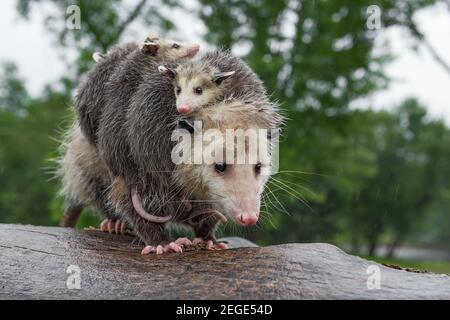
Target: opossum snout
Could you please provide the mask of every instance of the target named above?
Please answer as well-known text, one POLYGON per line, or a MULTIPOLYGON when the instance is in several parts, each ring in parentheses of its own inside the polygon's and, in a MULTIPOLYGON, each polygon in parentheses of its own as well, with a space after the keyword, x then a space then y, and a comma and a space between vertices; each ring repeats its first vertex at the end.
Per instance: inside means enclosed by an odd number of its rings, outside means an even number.
POLYGON ((190 110, 189 106, 186 104, 180 104, 182 105, 178 105, 177 108, 178 112, 182 114, 188 113, 190 110))
POLYGON ((259 217, 259 213, 244 213, 239 216, 238 223, 244 226, 248 226, 255 225, 257 222, 259 217))
POLYGON ((195 56, 198 52, 200 48, 200 45, 198 44, 194 44, 186 48, 187 54, 184 56, 187 58, 191 58, 195 56))
POLYGON ((236 209, 234 215, 235 219, 237 223, 243 226, 251 226, 256 224, 258 220, 259 216, 259 211, 257 207, 255 199, 245 198, 240 201, 239 200, 239 205, 236 209))

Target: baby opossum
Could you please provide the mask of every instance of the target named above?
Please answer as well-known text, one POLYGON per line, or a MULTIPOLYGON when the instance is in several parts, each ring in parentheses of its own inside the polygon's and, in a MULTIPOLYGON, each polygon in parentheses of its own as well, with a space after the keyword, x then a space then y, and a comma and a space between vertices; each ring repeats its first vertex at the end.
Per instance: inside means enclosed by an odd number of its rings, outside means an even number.
POLYGON ((104 108, 108 81, 119 65, 131 55, 139 54, 148 59, 157 63, 181 61, 191 58, 199 51, 199 44, 188 44, 162 38, 155 34, 150 34, 145 40, 142 45, 135 43, 130 43, 118 46, 111 50, 105 55, 98 53, 94 53, 94 60, 99 61, 88 74, 86 81, 79 88, 75 103, 75 107, 82 131, 91 143, 96 144, 97 140, 98 122, 104 108))
POLYGON ((174 79, 174 88, 177 102, 176 103, 177 110, 182 114, 191 115, 199 111, 203 108, 211 106, 221 101, 235 100, 239 100, 244 103, 250 103, 261 109, 271 108, 271 104, 267 96, 266 91, 260 79, 248 66, 245 62, 227 52, 217 50, 205 54, 197 59, 181 64, 176 69, 160 65, 158 71, 174 79))

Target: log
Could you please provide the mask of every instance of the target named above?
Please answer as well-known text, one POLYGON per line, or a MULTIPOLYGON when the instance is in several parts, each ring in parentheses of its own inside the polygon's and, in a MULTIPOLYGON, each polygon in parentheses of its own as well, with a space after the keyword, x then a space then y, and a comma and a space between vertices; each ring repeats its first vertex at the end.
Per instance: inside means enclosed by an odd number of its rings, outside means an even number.
POLYGON ((141 247, 131 237, 121 236, 89 230, 76 230, 65 228, 0 224, 0 299, 450 299, 450 276, 429 273, 417 273, 394 269, 357 257, 349 255, 332 245, 319 243, 303 244, 287 244, 264 247, 256 247, 246 240, 233 238, 228 239, 231 245, 239 248, 220 251, 199 251, 168 254, 161 256, 140 256, 141 247))

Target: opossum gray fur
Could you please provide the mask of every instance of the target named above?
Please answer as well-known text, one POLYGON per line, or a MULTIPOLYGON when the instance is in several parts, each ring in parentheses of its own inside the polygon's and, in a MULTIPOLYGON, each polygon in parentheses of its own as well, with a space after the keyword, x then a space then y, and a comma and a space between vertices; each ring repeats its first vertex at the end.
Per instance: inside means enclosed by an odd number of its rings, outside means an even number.
POLYGON ((97 139, 98 123, 104 108, 107 91, 107 84, 111 76, 121 64, 129 55, 138 53, 145 59, 158 63, 172 62, 190 58, 198 52, 199 45, 192 45, 162 38, 155 34, 150 34, 142 44, 134 43, 129 43, 114 47, 105 55, 95 54, 94 60, 98 60, 98 62, 91 70, 88 74, 86 79, 79 87, 75 102, 75 107, 81 128, 83 132, 92 144, 97 144, 97 139))
MULTIPOLYGON (((83 134, 83 141, 86 140, 96 147, 97 144, 97 137, 99 122, 107 101, 110 77, 115 74, 116 69, 127 61, 128 56, 132 55, 140 57, 144 64, 159 63, 169 61, 174 61, 188 59, 198 52, 199 45, 190 45, 172 40, 168 40, 160 37, 154 34, 150 34, 145 40, 143 44, 131 43, 118 46, 109 51, 106 55, 102 55, 97 64, 89 73, 86 81, 81 84, 75 102, 75 108, 77 117, 75 127, 81 127, 81 130, 74 130, 75 134, 83 134)), ((73 226, 82 209, 80 206, 68 205, 65 216, 61 224, 67 226, 73 226)), ((93 161, 90 172, 95 172, 95 165, 93 161)), ((83 148, 77 148, 78 149, 71 152, 84 152, 83 148)), ((69 146, 73 145, 70 140, 68 142, 69 146)), ((97 155, 99 159, 98 150, 92 150, 89 151, 97 151, 97 155)), ((95 181, 95 176, 90 178, 95 181)), ((86 145, 84 149, 89 149, 86 145)), ((76 138, 69 135, 75 140, 76 138)), ((98 168, 99 172, 102 170, 98 168)))
MULTIPOLYGON (((171 79, 160 75, 156 63, 145 58, 140 51, 132 51, 115 69, 106 84, 105 105, 98 123, 97 141, 98 153, 106 166, 110 185, 99 189, 106 190, 108 203, 106 207, 111 210, 111 215, 127 222, 145 244, 155 245, 165 240, 164 224, 150 222, 137 213, 131 199, 132 190, 137 190, 145 210, 156 216, 172 216, 172 221, 189 223, 193 224, 197 234, 204 238, 215 239, 214 232, 217 220, 214 216, 195 221, 195 211, 189 212, 182 200, 201 201, 194 209, 206 208, 217 210, 229 208, 229 200, 223 200, 227 195, 217 198, 212 197, 210 193, 203 191, 228 183, 235 184, 233 179, 219 183, 210 165, 190 166, 175 166, 170 157, 173 143, 170 139, 172 133, 181 118, 174 107, 176 100, 171 79), (216 208, 211 208, 209 200, 223 203, 216 208), (189 182, 197 181, 198 185, 193 190, 189 182), (194 192, 190 198, 188 192, 194 192)), ((269 103, 266 97, 264 88, 260 89, 256 83, 255 91, 262 93, 252 100, 249 93, 235 97, 223 98, 221 103, 212 104, 198 115, 198 119, 204 120, 207 127, 223 129, 227 128, 279 128, 281 119, 277 106, 269 103)), ((254 169, 253 166, 236 166, 233 170, 234 177, 239 177, 239 172, 245 173, 249 181, 257 182, 257 190, 248 189, 242 192, 252 192, 253 199, 259 195, 265 183, 264 179, 251 176, 254 169)), ((67 175, 76 181, 76 176, 67 175)), ((246 224, 241 214, 241 222, 246 224)))
POLYGON ((118 216, 110 205, 108 199, 108 189, 112 183, 113 177, 106 165, 100 157, 96 148, 90 144, 76 122, 69 130, 61 146, 61 151, 62 157, 59 161, 59 166, 58 175, 61 179, 62 183, 62 187, 60 191, 60 195, 65 197, 66 207, 65 215, 59 224, 66 227, 74 227, 77 219, 83 208, 89 206, 98 212, 104 217, 110 219, 117 219, 118 216))

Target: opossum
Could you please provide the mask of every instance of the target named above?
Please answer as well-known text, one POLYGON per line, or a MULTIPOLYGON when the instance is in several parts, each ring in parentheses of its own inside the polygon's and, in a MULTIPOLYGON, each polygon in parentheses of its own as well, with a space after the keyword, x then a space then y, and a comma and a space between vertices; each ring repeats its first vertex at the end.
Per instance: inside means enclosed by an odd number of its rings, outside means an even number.
POLYGON ((107 89, 106 86, 111 76, 116 70, 119 65, 131 55, 136 55, 138 52, 144 59, 148 59, 156 63, 181 61, 194 57, 199 50, 199 44, 188 44, 162 38, 155 34, 150 34, 141 45, 137 43, 128 43, 113 48, 105 56, 99 53, 95 53, 93 58, 98 62, 88 74, 85 82, 79 87, 75 102, 75 107, 82 131, 91 143, 96 145, 97 141, 98 122, 104 108, 107 89))
POLYGON ((187 115, 195 113, 206 107, 211 106, 221 101, 238 100, 244 103, 251 103, 260 109, 272 108, 272 105, 267 96, 266 91, 259 77, 249 68, 247 64, 237 57, 233 56, 228 52, 218 50, 204 54, 200 58, 178 65, 176 69, 160 65, 159 71, 173 79, 176 98, 176 105, 178 112, 187 115))
MULTIPOLYGON (((207 219, 202 217, 201 226, 195 226, 196 235, 215 242, 214 231, 218 219, 224 219, 221 210, 227 210, 223 214, 235 217, 239 223, 250 225, 256 222, 257 202, 250 213, 236 216, 238 210, 242 209, 242 213, 249 211, 254 199, 259 197, 259 192, 247 197, 243 194, 247 207, 241 208, 239 204, 232 208, 228 201, 236 202, 235 195, 224 195, 228 202, 214 208, 209 205, 210 200, 218 201, 207 194, 203 198, 199 190, 195 190, 197 197, 193 200, 189 195, 191 185, 184 181, 192 181, 188 175, 173 179, 175 172, 182 171, 185 167, 175 167, 170 155, 174 145, 170 137, 176 126, 183 119, 174 107, 176 102, 172 81, 169 77, 162 77, 156 72, 144 71, 147 67, 137 59, 130 59, 118 69, 111 83, 111 97, 100 122, 99 135, 99 149, 102 156, 115 175, 122 178, 121 184, 113 187, 112 202, 117 204, 117 211, 123 213, 123 219, 128 220, 140 238, 148 245, 143 253, 179 249, 176 243, 158 249, 158 244, 166 240, 162 224, 150 222, 145 218, 145 213, 162 217, 164 221, 194 221, 193 217, 198 213, 209 211, 216 214, 207 219), (194 208, 191 212, 184 209, 183 200, 191 201, 194 208), (125 78, 133 85, 123 91, 125 78), (136 91, 131 89, 137 87, 136 91)), ((268 102, 263 86, 255 86, 253 93, 239 95, 243 100, 235 98, 223 100, 223 107, 204 108, 205 111, 224 115, 230 128, 239 128, 244 118, 250 124, 269 129, 278 127, 281 120, 277 106, 268 102), (223 108, 231 106, 246 106, 239 108, 230 108, 234 113, 224 112, 223 108)), ((213 179, 219 181, 211 174, 209 165, 202 170, 194 167, 207 175, 202 180, 213 179)), ((216 127, 216 119, 212 116, 205 118, 211 127, 216 127)), ((238 175, 229 180, 232 185, 240 182, 238 175)), ((230 188, 224 188, 224 192, 229 192, 230 188)), ((257 180, 261 187, 264 182, 257 180)))
MULTIPOLYGON (((239 224, 252 225, 256 223, 258 216, 260 194, 266 180, 256 174, 261 170, 261 164, 231 164, 225 163, 190 165, 175 165, 171 158, 171 152, 174 146, 171 136, 178 124, 185 120, 179 115, 174 107, 176 100, 171 79, 160 75, 155 64, 144 57, 141 52, 134 52, 129 54, 113 72, 106 84, 107 90, 105 106, 98 123, 98 152, 107 169, 111 184, 106 188, 107 194, 108 208, 112 208, 112 216, 126 222, 146 245, 142 253, 147 254, 152 252, 181 251, 181 246, 188 241, 183 239, 167 244, 164 229, 165 222, 181 222, 193 225, 197 236, 207 241, 215 242, 214 230, 218 220, 224 220, 224 214, 235 219, 239 224), (245 190, 234 192, 237 184, 246 186, 245 190)), ((205 109, 197 118, 205 121, 205 128, 217 128, 223 132, 226 128, 278 128, 281 120, 277 107, 267 103, 265 94, 249 103, 245 100, 236 99, 223 101, 220 105, 205 109)))

